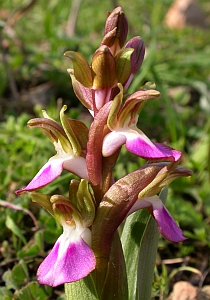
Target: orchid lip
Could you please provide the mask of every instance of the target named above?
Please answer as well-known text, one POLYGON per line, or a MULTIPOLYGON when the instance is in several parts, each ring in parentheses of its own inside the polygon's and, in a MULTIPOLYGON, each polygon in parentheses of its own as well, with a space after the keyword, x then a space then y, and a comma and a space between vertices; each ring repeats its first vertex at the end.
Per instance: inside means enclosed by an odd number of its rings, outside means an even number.
POLYGON ((55 158, 53 164, 52 161, 52 157, 50 162, 50 159, 40 170, 26 187, 20 190, 17 190, 16 193, 17 194, 19 195, 27 191, 34 191, 43 187, 54 180, 55 179, 61 174, 63 167, 62 168, 63 162, 61 159, 57 159, 55 158))
POLYGON ((20 195, 21 194, 27 191, 34 191, 41 188, 45 186, 54 180, 62 173, 63 169, 76 174, 76 175, 80 176, 85 179, 87 179, 88 178, 86 165, 85 158, 81 157, 80 156, 76 157, 69 155, 58 155, 58 154, 53 157, 50 158, 48 162, 44 165, 31 181, 25 188, 16 191, 16 194, 20 195))
POLYGON ((128 151, 137 155, 140 157, 151 160, 151 159, 160 160, 178 161, 181 156, 181 152, 173 149, 166 145, 157 143, 153 143, 146 135, 138 129, 125 129, 121 128, 123 129, 113 131, 107 134, 104 139, 103 144, 103 155, 108 156, 114 153, 121 145, 125 144, 126 148, 128 151))
POLYGON ((162 160, 177 161, 179 160, 181 156, 181 152, 163 144, 157 143, 155 143, 151 141, 142 133, 142 134, 133 139, 127 139, 126 144, 126 149, 131 152, 143 158, 148 159, 162 160))
POLYGON ((54 287, 65 283, 74 282, 83 278, 87 276, 91 272, 95 269, 96 261, 95 256, 92 250, 84 240, 81 235, 89 235, 91 231, 87 228, 79 229, 66 225, 65 224, 63 234, 59 237, 50 253, 41 264, 38 269, 37 274, 37 278, 40 283, 48 285, 54 287))
POLYGON ((175 221, 166 208, 160 199, 157 195, 154 195, 154 196, 142 198, 138 199, 128 213, 127 216, 139 209, 145 208, 149 208, 149 212, 151 213, 155 220, 157 224, 159 232, 167 239, 173 242, 180 242, 186 240, 186 239, 183 235, 181 230, 178 226, 175 221), (152 208, 152 213, 151 211, 152 208))

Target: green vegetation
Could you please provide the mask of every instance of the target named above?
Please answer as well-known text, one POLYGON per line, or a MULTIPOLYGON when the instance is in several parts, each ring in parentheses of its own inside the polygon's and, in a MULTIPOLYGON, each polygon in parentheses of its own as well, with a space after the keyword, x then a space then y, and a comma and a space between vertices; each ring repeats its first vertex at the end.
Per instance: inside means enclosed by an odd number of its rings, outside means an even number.
MULTIPOLYGON (((0 168, 0 227, 1 231, 0 242, 0 272, 2 276, 0 283, 0 298, 5 300, 16 299, 62 299, 63 287, 54 289, 38 285, 36 281, 36 269, 61 232, 61 228, 48 213, 30 201, 27 194, 17 197, 13 191, 25 186, 41 167, 54 153, 52 145, 44 135, 37 129, 30 130, 26 128, 27 121, 34 116, 41 116, 41 108, 45 108, 50 116, 57 119, 61 100, 69 106, 68 116, 79 119, 88 118, 86 112, 81 107, 73 93, 69 76, 65 69, 70 68, 70 61, 62 55, 67 50, 74 50, 80 52, 89 60, 99 43, 102 35, 106 11, 114 9, 112 1, 83 0, 80 6, 74 35, 70 36, 66 28, 71 8, 72 1, 38 1, 9 28, 4 26, 9 17, 19 7, 25 5, 27 1, 17 0, 1 1, 0 15, 2 18, 0 26, 0 41, 3 47, 0 66, 0 151, 1 155, 0 168), (45 83, 50 83, 50 98, 47 103, 40 100, 32 103, 29 99, 32 90, 45 83), (1 16, 4 9, 6 17, 1 16), (27 101, 22 101, 25 94, 27 101), (12 81, 15 86, 12 91, 12 81)), ((177 275, 173 275, 170 283, 167 276, 182 266, 182 262, 166 266, 162 260, 178 258, 188 266, 196 269, 203 274, 209 269, 208 254, 210 250, 210 89, 210 30, 197 27, 186 27, 180 30, 165 28, 162 21, 172 1, 166 0, 150 1, 128 1, 122 0, 117 3, 123 7, 129 21, 130 29, 130 36, 141 35, 147 47, 147 54, 140 71, 131 85, 128 92, 134 92, 146 81, 154 81, 162 96, 147 103, 139 117, 139 128, 155 141, 164 142, 183 152, 182 164, 194 171, 192 178, 183 178, 175 180, 170 186, 166 206, 179 224, 188 240, 176 245, 160 238, 157 268, 154 279, 154 299, 165 299, 177 275)), ((138 168, 141 164, 141 160, 128 153, 123 149, 114 175, 118 178, 138 168)), ((63 172, 62 176, 44 189, 43 193, 66 193, 71 175, 63 172)), ((193 272, 180 270, 178 279, 191 280, 193 272)), ((200 4, 206 14, 210 14, 210 5, 208 0, 201 0, 200 4)), ((207 271, 203 284, 210 284, 210 275, 207 271)), ((192 282, 198 285, 201 277, 194 277, 192 282)))

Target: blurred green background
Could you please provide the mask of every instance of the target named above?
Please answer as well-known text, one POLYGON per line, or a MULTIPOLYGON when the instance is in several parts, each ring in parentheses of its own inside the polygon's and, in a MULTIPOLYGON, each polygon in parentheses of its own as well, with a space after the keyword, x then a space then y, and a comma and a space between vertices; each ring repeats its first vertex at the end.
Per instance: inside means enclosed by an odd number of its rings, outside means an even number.
MULTIPOLYGON (((67 49, 81 52, 89 62, 103 35, 106 13, 119 4, 124 9, 129 23, 129 38, 140 34, 146 44, 146 57, 140 70, 136 75, 128 91, 131 94, 147 81, 154 81, 162 96, 147 103, 139 117, 139 128, 155 141, 168 143, 173 147, 183 152, 181 164, 193 170, 194 174, 192 178, 178 179, 170 185, 167 207, 189 239, 183 243, 173 244, 161 238, 154 281, 154 299, 165 299, 174 282, 183 279, 196 285, 210 284, 210 265, 209 261, 210 239, 210 94, 210 25, 210 1, 200 0, 198 3, 205 16, 207 27, 186 25, 182 28, 169 28, 164 25, 164 20, 172 1, 168 0, 110 1, 83 0, 77 1, 42 1, 0 0, 0 150, 0 230, 0 299, 63 299, 63 287, 53 289, 38 285, 36 281, 36 269, 61 232, 61 228, 56 223, 46 212, 30 201, 28 195, 16 196, 14 191, 26 185, 46 161, 55 153, 51 144, 38 129, 29 130, 26 126, 28 120, 35 116, 41 116, 41 109, 46 109, 49 115, 58 121, 58 112, 62 104, 68 104, 68 116, 82 120, 89 125, 90 120, 88 113, 81 105, 73 93, 70 79, 66 69, 72 66, 70 61, 62 55, 67 49), (181 266, 188 266, 195 269, 178 272, 181 266), (178 271, 169 282, 168 276, 174 269, 178 271), (178 263, 173 262, 173 258, 180 258, 178 263), (12 208, 10 203, 18 206, 12 208)), ((138 168, 144 162, 123 150, 115 170, 116 179, 138 168)), ((56 193, 65 194, 68 189, 69 180, 74 177, 64 172, 62 176, 43 189, 44 193, 56 193)))

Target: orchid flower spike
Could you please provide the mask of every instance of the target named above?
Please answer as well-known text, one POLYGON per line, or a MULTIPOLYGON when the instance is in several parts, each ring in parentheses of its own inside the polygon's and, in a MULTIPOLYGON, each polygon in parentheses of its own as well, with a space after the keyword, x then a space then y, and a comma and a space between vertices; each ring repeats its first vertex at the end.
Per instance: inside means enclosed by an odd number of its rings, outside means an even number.
POLYGON ((26 187, 15 192, 19 195, 27 191, 34 191, 41 188, 45 186, 51 182, 55 179, 61 174, 63 169, 73 173, 83 179, 88 179, 85 157, 87 140, 88 138, 88 128, 82 122, 75 120, 69 119, 65 116, 64 112, 67 107, 63 106, 60 113, 60 117, 62 126, 55 121, 49 117, 45 111, 43 111, 44 118, 37 118, 33 119, 28 122, 28 128, 40 128, 43 132, 53 143, 57 154, 49 159, 49 160, 40 170, 26 187))
POLYGON ((66 283, 78 281, 86 276, 95 269, 96 263, 95 255, 91 248, 91 231, 89 228, 93 221, 95 214, 95 209, 92 200, 92 198, 87 190, 87 182, 85 180, 79 184, 76 183, 76 187, 73 188, 75 192, 75 198, 81 193, 81 186, 85 193, 83 196, 83 202, 80 202, 80 207, 78 207, 68 199, 59 195, 49 196, 40 194, 36 192, 31 192, 31 197, 33 201, 38 203, 50 212, 63 228, 63 232, 57 240, 54 246, 48 255, 40 265, 37 272, 37 278, 40 283, 54 287, 66 283), (84 214, 86 214, 85 218, 83 220, 84 214), (81 205, 84 208, 81 210, 81 205))
POLYGON ((107 123, 108 127, 111 131, 104 137, 102 152, 104 157, 107 157, 113 154, 121 145, 125 144, 126 149, 130 152, 138 156, 148 160, 155 160, 178 161, 181 156, 181 152, 173 149, 168 146, 159 143, 153 142, 136 126, 138 119, 139 113, 148 99, 153 98, 159 97, 160 93, 156 90, 152 89, 144 90, 140 90, 129 96, 122 106, 123 88, 121 84, 118 84, 120 91, 113 101, 113 103, 109 115, 107 123))

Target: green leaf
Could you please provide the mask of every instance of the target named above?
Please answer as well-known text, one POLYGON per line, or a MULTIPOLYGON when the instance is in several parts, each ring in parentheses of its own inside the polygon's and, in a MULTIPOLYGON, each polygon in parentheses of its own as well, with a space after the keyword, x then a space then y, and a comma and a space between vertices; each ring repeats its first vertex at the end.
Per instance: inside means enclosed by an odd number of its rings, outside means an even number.
POLYGON ((24 284, 28 280, 28 276, 29 276, 27 267, 26 263, 22 260, 18 263, 20 264, 15 265, 12 270, 12 275, 13 279, 18 286, 20 286, 24 284))
MULTIPOLYGON (((159 236, 159 232, 157 227, 156 222, 153 217, 149 217, 146 229, 142 238, 140 247, 139 252, 138 271, 137 278, 137 289, 136 300, 140 300, 151 299, 152 284, 155 264, 157 252, 159 236)), ((161 192, 159 196, 161 200, 165 203, 167 196, 167 186, 161 192)))
POLYGON ((40 230, 36 232, 34 236, 36 245, 40 252, 41 251, 42 251, 44 247, 43 234, 43 230, 40 230))
POLYGON ((0 287, 0 299, 5 300, 12 300, 12 298, 13 296, 11 291, 5 287, 0 287))
POLYGON ((102 294, 100 298, 102 300, 112 299, 115 300, 127 300, 128 298, 128 292, 127 277, 125 264, 123 252, 121 243, 118 232, 116 232, 112 240, 111 248, 109 257, 109 261, 107 270, 106 279, 103 288, 102 294))
POLYGON ((16 289, 17 287, 13 281, 12 275, 12 271, 11 270, 7 270, 3 275, 2 278, 5 283, 7 288, 10 289, 16 289))
POLYGON ((33 245, 28 248, 23 249, 17 252, 17 257, 20 258, 24 258, 30 256, 36 255, 40 253, 40 250, 37 245, 33 245))
POLYGON ((78 281, 70 283, 65 284, 65 288, 66 300, 99 300, 94 283, 91 273, 88 276, 78 281))
POLYGON ((137 269, 140 243, 149 218, 149 214, 145 208, 134 213, 127 218, 122 232, 121 239, 125 260, 127 269, 129 273, 127 274, 128 279, 129 297, 128 299, 132 300, 136 298, 137 273, 137 269))
POLYGON ((8 215, 7 214, 5 225, 6 223, 7 228, 11 230, 25 245, 27 242, 20 229, 15 223, 12 218, 8 215))
POLYGON ((3 280, 5 281, 7 288, 18 289, 25 284, 28 280, 28 271, 27 266, 23 260, 21 260, 18 264, 14 266, 12 270, 10 270, 6 271, 3 275, 3 280))
POLYGON ((20 250, 17 253, 17 257, 20 258, 24 258, 30 256, 36 255, 43 251, 43 231, 39 231, 35 233, 34 238, 31 239, 26 246, 25 246, 20 250))
POLYGON ((20 290, 16 291, 14 295, 14 300, 46 300, 47 298, 47 297, 46 293, 42 290, 37 282, 30 282, 29 284, 24 287, 20 290))

